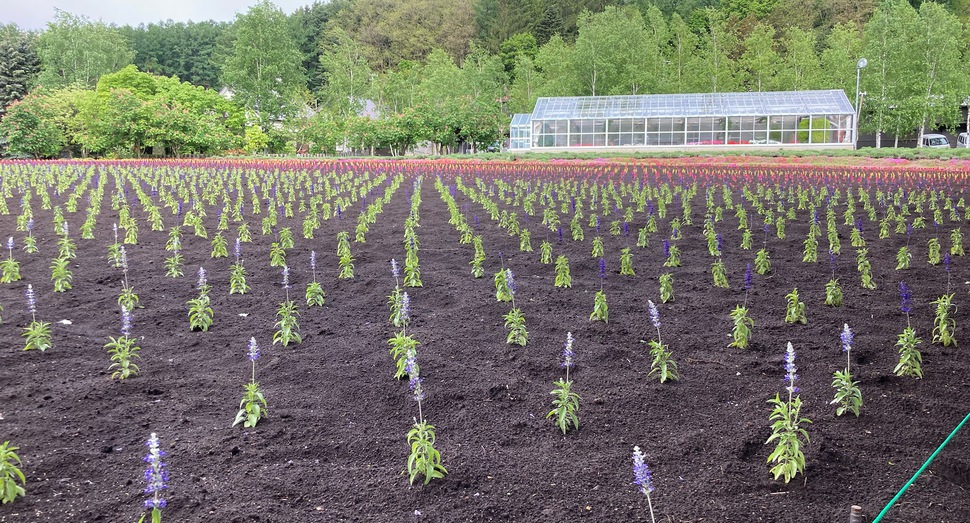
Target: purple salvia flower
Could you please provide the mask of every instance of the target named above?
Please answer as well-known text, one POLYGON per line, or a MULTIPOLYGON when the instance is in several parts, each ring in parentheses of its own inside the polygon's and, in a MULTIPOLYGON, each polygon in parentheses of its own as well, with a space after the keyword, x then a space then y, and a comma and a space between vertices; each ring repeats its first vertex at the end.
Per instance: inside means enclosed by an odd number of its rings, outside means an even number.
POLYGON ((843 352, 850 352, 854 335, 847 324, 844 324, 840 337, 843 352))
POLYGON ((950 255, 949 253, 945 253, 943 259, 943 260, 945 271, 949 272, 951 267, 951 260, 950 255))
POLYGON ((629 223, 624 221, 622 225, 622 231, 624 236, 629 236, 629 223))
POLYGON ((121 245, 119 249, 120 264, 123 269, 126 273, 128 269, 128 261, 127 254, 125 246, 121 245))
POLYGON ((649 468, 645 462, 644 456, 639 447, 635 445, 633 453, 633 462, 634 484, 638 486, 640 492, 647 495, 654 490, 652 479, 652 474, 649 468))
POLYGON ((336 207, 336 214, 338 219, 342 219, 342 213, 340 205, 338 204, 336 207))
POLYGON ((130 337, 133 322, 132 319, 132 315, 131 311, 124 306, 121 306, 121 318, 122 322, 121 333, 126 337, 130 337))
POLYGON ((507 268, 506 271, 506 282, 509 292, 514 296, 517 290, 517 285, 512 270, 507 268))
POLYGON ((719 254, 722 251, 723 243, 723 238, 721 234, 717 233, 715 237, 716 241, 716 249, 719 254))
POLYGON ((649 315, 651 322, 655 328, 659 329, 661 325, 659 312, 656 306, 652 300, 648 300, 648 307, 649 315))
POLYGON ((562 227, 560 226, 558 227, 557 228, 557 242, 561 244, 562 242, 563 244, 563 234, 562 227))
POLYGON ((744 278, 744 287, 747 292, 752 288, 752 267, 750 262, 746 264, 746 268, 744 278))
POLYGON ((662 242, 663 250, 665 256, 669 257, 670 253, 670 245, 668 240, 664 239, 662 242))
POLYGON ((287 265, 284 265, 282 269, 282 284, 284 289, 290 288, 289 279, 289 270, 287 265))
POLYGON ((829 250, 829 256, 830 266, 833 273, 834 273, 836 266, 836 254, 831 250, 829 250))
POLYGON ((197 289, 201 291, 207 287, 207 283, 206 272, 204 268, 200 266, 198 273, 198 278, 197 289))
POLYGON ((35 294, 32 288, 32 284, 28 284, 27 290, 25 292, 25 296, 27 307, 28 312, 32 314, 36 313, 36 303, 35 294))
POLYGON ((859 233, 863 233, 863 223, 862 219, 857 219, 856 222, 855 226, 859 233))
POLYGON ((14 240, 12 236, 8 238, 7 245, 8 250, 12 250, 14 247, 14 240))
POLYGON ((791 342, 788 342, 786 353, 784 359, 784 368, 786 372, 786 376, 785 379, 788 384, 786 387, 790 394, 794 394, 799 392, 796 382, 798 378, 797 372, 797 368, 795 364, 795 351, 791 342))
POLYGON ((34 220, 33 218, 29 218, 26 224, 26 231, 31 232, 34 226, 34 220))
POLYGON ((148 448, 148 453, 143 459, 148 465, 145 474, 147 486, 144 493, 153 496, 145 502, 145 508, 158 509, 165 507, 165 501, 161 496, 161 492, 167 488, 168 475, 165 469, 166 464, 160 460, 167 454, 159 449, 159 441, 155 433, 151 433, 150 437, 146 444, 148 448))
POLYGON ((412 392, 414 400, 418 402, 422 401, 425 397, 422 385, 422 379, 417 375, 412 375, 409 380, 409 388, 412 392))
POLYGON ((599 262, 599 275, 602 281, 606 278, 606 263, 604 258, 601 258, 599 262))
POLYGON ((595 227, 598 234, 600 231, 600 220, 599 216, 596 216, 595 221, 595 227))
POLYGON ((477 215, 478 214, 473 214, 473 222, 476 227, 479 225, 479 219, 477 215))
POLYGON ((234 249, 234 255, 237 261, 238 263, 238 261, 241 256, 241 240, 238 236, 235 240, 234 249))
POLYGON ((251 337, 248 346, 247 354, 251 362, 255 362, 260 356, 260 352, 255 337, 251 337))
POLYGON ((397 261, 396 263, 396 259, 392 259, 390 263, 391 263, 391 268, 392 274, 396 281, 399 277, 399 267, 397 261))
POLYGON ((912 308, 911 295, 911 291, 902 280, 900 283, 901 311, 907 314, 911 312, 912 308))
POLYGON ((310 261, 310 266, 312 271, 315 271, 316 267, 316 255, 315 251, 311 250, 310 261))
POLYGON ((911 223, 908 223, 906 228, 906 232, 907 236, 911 236, 913 231, 913 228, 911 223))
POLYGON ((574 340, 571 332, 567 332, 567 336, 561 356, 562 360, 560 367, 565 368, 572 368, 574 365, 574 358, 575 356, 572 347, 574 340))

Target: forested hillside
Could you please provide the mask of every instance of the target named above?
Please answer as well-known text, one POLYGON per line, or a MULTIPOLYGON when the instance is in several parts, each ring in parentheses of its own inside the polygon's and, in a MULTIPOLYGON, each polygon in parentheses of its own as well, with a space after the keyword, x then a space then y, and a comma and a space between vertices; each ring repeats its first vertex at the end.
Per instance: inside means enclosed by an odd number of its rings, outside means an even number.
POLYGON ((153 22, 134 27, 116 27, 60 10, 40 33, 25 32, 12 25, 0 27, 0 136, 10 153, 47 157, 67 147, 75 154, 132 156, 164 148, 165 154, 215 154, 230 149, 329 152, 343 146, 366 150, 382 147, 401 154, 420 142, 431 142, 441 152, 465 143, 480 147, 502 137, 510 113, 529 112, 538 96, 841 89, 854 101, 858 58, 866 57, 869 65, 861 71, 863 130, 904 135, 925 128, 959 126, 959 106, 970 94, 967 72, 970 0, 937 3, 914 0, 631 0, 616 2, 601 0, 335 0, 314 3, 287 14, 267 0, 237 15, 234 22, 153 22), (231 93, 233 111, 208 93, 224 88, 231 93), (187 115, 178 126, 158 127, 177 114, 187 115))

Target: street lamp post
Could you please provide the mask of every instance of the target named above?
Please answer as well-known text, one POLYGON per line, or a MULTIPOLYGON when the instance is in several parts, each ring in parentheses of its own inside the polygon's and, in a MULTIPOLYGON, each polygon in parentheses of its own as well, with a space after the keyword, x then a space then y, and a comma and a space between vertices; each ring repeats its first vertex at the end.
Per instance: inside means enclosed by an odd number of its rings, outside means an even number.
POLYGON ((860 101, 860 88, 861 70, 866 67, 868 63, 866 58, 863 57, 858 60, 857 65, 857 75, 855 99, 855 128, 853 136, 854 138, 853 145, 854 149, 858 148, 859 121, 861 114, 859 103, 860 101))

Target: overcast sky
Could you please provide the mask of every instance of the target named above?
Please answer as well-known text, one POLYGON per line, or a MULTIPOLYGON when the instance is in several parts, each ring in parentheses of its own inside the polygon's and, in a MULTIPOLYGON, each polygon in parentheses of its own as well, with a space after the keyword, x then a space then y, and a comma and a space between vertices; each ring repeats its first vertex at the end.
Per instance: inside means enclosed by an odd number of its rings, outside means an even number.
MULTIPOLYGON (((137 26, 142 23, 147 24, 171 19, 175 21, 202 21, 206 20, 227 21, 234 20, 236 12, 244 12, 259 0, 161 0, 157 1, 135 0, 0 0, 0 23, 15 23, 22 29, 43 29, 54 16, 55 7, 78 15, 84 15, 94 20, 100 19, 109 24, 137 26)), ((288 15, 301 6, 312 4, 314 0, 273 0, 288 15)))

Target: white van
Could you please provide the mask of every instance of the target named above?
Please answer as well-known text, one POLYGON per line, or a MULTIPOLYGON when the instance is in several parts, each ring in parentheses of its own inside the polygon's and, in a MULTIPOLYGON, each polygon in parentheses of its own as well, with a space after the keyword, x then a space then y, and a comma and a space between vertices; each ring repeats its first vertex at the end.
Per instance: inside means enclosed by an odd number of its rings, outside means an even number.
POLYGON ((939 134, 924 134, 922 140, 922 146, 930 148, 949 148, 950 146, 948 140, 945 135, 939 134))
POLYGON ((959 148, 970 148, 970 133, 964 132, 958 135, 956 147, 959 148))

